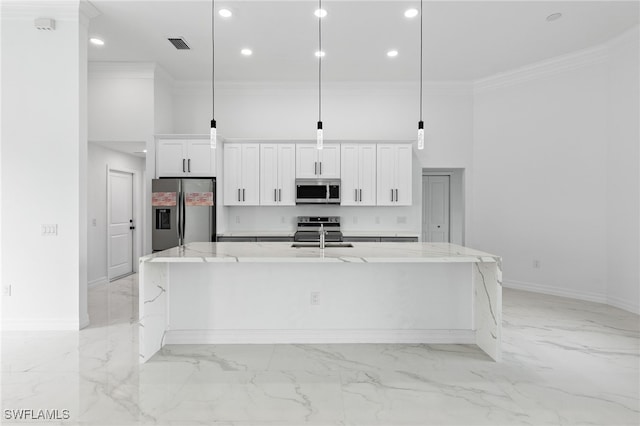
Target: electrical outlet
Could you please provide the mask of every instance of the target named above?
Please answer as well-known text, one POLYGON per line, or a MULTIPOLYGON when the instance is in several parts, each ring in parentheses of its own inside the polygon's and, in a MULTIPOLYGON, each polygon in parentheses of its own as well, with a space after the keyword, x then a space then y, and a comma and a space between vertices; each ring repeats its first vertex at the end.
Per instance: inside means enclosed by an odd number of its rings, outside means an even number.
POLYGON ((540 269, 541 265, 541 264, 540 260, 535 259, 534 261, 533 259, 533 268, 536 269, 540 269))
POLYGON ((41 227, 41 236, 57 236, 58 232, 58 225, 56 224, 42 224, 41 227))
POLYGON ((315 292, 315 291, 310 293, 310 304, 315 306, 320 305, 320 292, 315 292))
POLYGON ((2 296, 11 296, 11 285, 7 285, 2 287, 2 296))

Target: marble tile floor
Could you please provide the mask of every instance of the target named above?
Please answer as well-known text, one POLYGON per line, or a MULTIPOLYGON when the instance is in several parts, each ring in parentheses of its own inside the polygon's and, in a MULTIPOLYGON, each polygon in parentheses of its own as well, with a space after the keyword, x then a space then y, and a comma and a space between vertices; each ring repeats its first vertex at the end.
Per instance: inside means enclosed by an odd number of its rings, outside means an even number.
POLYGON ((639 316, 604 305, 508 289, 504 289, 504 361, 496 364, 473 345, 395 345, 363 344, 317 345, 169 345, 143 366, 137 360, 137 275, 89 290, 91 326, 79 332, 2 332, 1 419, 2 425, 47 424, 82 425, 492 425, 640 425, 640 323, 639 316), (68 420, 15 420, 5 411, 23 409, 68 411, 68 420))

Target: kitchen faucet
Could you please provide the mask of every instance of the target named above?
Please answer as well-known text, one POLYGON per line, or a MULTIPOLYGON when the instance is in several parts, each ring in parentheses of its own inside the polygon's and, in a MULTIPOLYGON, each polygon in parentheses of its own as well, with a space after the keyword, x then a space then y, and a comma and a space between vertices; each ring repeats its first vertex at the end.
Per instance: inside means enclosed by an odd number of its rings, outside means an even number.
POLYGON ((320 224, 319 235, 320 233, 320 248, 323 249, 325 248, 325 236, 327 233, 328 232, 324 230, 324 228, 323 224, 320 224))

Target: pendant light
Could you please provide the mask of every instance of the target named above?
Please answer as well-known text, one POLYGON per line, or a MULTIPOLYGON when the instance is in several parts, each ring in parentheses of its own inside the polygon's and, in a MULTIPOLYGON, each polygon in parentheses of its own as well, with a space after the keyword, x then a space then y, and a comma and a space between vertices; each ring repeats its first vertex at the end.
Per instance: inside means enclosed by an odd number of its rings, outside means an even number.
POLYGON ((321 66, 323 54, 321 45, 322 35, 321 31, 322 13, 322 0, 319 1, 318 27, 319 40, 318 59, 318 111, 317 134, 317 149, 322 151, 323 147, 323 125, 321 117, 321 66))
POLYGON ((215 7, 215 0, 212 0, 212 8, 211 12, 212 30, 211 34, 212 36, 212 115, 210 135, 210 145, 211 149, 216 149, 217 143, 217 132, 215 116, 215 87, 214 83, 215 79, 215 41, 214 37, 215 7))
POLYGON ((421 0, 420 3, 420 119, 418 123, 418 134, 417 147, 420 151, 424 149, 424 133, 423 110, 423 0, 421 0))

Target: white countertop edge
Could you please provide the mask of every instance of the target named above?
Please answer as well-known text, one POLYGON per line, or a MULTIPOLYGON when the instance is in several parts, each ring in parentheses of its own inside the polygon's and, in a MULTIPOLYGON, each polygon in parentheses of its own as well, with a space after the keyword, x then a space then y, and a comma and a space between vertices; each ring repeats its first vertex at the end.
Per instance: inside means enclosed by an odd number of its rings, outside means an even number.
POLYGON ((299 257, 237 257, 227 256, 218 258, 212 257, 188 257, 182 258, 160 257, 145 260, 150 263, 492 263, 498 261, 494 258, 488 257, 481 257, 481 258, 470 256, 450 258, 446 257, 421 258, 409 257, 405 258, 395 257, 386 257, 382 258, 368 257, 352 257, 348 256, 332 257, 319 256, 299 257))

